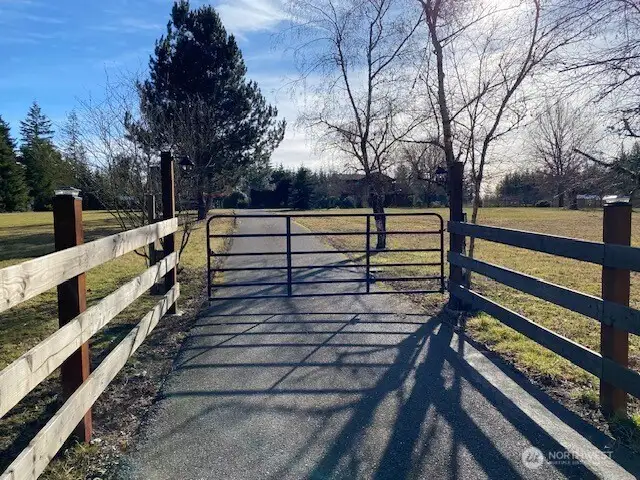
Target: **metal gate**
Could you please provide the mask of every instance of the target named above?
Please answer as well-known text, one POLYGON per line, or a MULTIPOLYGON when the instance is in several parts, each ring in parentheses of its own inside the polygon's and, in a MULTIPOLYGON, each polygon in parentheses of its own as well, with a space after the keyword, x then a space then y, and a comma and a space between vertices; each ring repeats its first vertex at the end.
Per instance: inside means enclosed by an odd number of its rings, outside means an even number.
POLYGON ((385 213, 386 223, 396 217, 411 217, 434 220, 437 228, 422 230, 390 230, 379 232, 372 228, 375 224, 375 214, 339 214, 224 214, 212 216, 207 222, 206 228, 207 242, 207 275, 209 300, 251 299, 376 294, 391 294, 395 293, 412 294, 443 293, 445 289, 444 264, 444 223, 442 217, 435 213, 385 213), (235 221, 245 219, 277 219, 282 222, 282 231, 277 232, 229 234, 211 233, 212 220, 231 217, 235 221), (292 226, 297 218, 309 218, 358 217, 363 219, 366 226, 365 231, 336 231, 330 232, 292 231, 292 226), (267 251, 215 252, 211 247, 211 239, 268 238, 285 238, 282 251, 267 251), (352 249, 296 250, 292 248, 292 238, 306 236, 362 236, 363 242, 362 248, 352 249), (387 246, 392 236, 415 235, 423 239, 435 236, 437 247, 421 248, 387 248, 379 251, 372 247, 372 237, 377 238, 378 233, 387 233, 387 246), (285 279, 281 281, 253 282, 227 282, 213 285, 213 277, 216 272, 268 272, 279 272, 285 279), (361 277, 345 279, 305 280, 294 279, 294 271, 342 269, 346 268, 362 271, 361 277), (321 254, 364 255, 364 263, 326 264, 317 264, 299 265, 293 260, 300 256, 321 254), (408 253, 411 252, 421 253, 432 252, 439 254, 439 261, 404 262, 400 263, 375 263, 376 255, 381 254, 408 253), (212 295, 214 288, 255 287, 277 287, 286 287, 286 293, 263 295, 259 294, 226 296, 212 295), (325 292, 304 293, 295 291, 294 286, 306 285, 337 284, 338 283, 365 284, 365 291, 325 292), (376 277, 379 269, 401 267, 439 267, 438 275, 413 275, 401 277, 376 277), (266 257, 285 256, 285 265, 253 266, 226 266, 229 257, 266 257), (416 288, 400 291, 372 289, 371 285, 377 282, 402 282, 435 282, 437 288, 416 288))

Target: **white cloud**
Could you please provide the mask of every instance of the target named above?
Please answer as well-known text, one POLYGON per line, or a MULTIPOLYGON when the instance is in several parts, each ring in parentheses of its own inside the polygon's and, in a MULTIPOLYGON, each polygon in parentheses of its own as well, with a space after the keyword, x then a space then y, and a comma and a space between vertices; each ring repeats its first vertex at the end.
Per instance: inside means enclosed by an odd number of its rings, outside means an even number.
POLYGON ((282 2, 277 0, 222 0, 214 6, 219 14, 226 29, 239 37, 243 37, 246 33, 271 30, 281 22, 288 18, 282 7, 282 2))

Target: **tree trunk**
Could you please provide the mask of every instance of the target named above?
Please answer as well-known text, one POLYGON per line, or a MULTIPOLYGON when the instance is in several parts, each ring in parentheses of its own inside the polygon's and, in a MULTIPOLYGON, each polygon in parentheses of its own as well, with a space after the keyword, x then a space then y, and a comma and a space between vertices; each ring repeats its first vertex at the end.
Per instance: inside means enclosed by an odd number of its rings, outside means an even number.
POLYGON ((560 208, 564 208, 565 204, 565 197, 564 188, 561 186, 559 186, 558 189, 558 207, 560 208))
POLYGON ((571 193, 571 202, 569 208, 572 210, 578 210, 578 202, 577 195, 576 191, 572 190, 571 193))
POLYGON ((208 211, 206 194, 203 192, 198 192, 198 206, 197 217, 198 221, 206 219, 206 216, 208 211))
POLYGON ((376 250, 384 250, 386 247, 386 217, 384 209, 384 196, 372 191, 371 198, 371 205, 374 215, 375 223, 377 234, 376 250))
POLYGON ((197 202, 198 207, 197 216, 198 221, 205 220, 210 209, 212 205, 211 192, 212 175, 209 172, 205 175, 201 175, 199 179, 197 195, 198 195, 197 202))

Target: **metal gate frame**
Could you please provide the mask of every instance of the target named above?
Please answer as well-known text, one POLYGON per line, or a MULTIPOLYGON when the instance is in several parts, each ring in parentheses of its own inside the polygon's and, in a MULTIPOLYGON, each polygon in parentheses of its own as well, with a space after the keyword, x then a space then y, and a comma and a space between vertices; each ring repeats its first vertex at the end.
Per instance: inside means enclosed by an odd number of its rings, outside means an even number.
POLYGON ((371 264, 371 254, 379 251, 371 248, 371 236, 379 233, 371 230, 371 220, 376 214, 337 213, 319 214, 220 214, 211 216, 206 223, 207 247, 207 283, 209 300, 227 300, 333 296, 379 294, 414 294, 445 293, 444 256, 444 221, 440 214, 428 212, 412 212, 410 213, 384 213, 385 217, 429 217, 439 219, 439 230, 409 231, 385 231, 386 235, 438 235, 440 239, 440 248, 390 249, 381 250, 385 253, 410 252, 440 252, 440 262, 428 262, 371 264), (237 271, 287 271, 287 282, 240 282, 217 284, 216 288, 275 286, 287 286, 287 294, 267 295, 223 296, 212 297, 212 276, 214 272, 237 271), (246 218, 275 218, 285 220, 285 229, 284 233, 211 234, 211 221, 221 218, 241 219, 246 218), (278 252, 252 252, 216 253, 211 248, 209 239, 216 238, 230 239, 239 238, 266 238, 269 237, 286 237, 286 250, 278 252), (293 233, 291 229, 292 219, 309 218, 353 217, 366 218, 366 231, 330 232, 303 232, 293 233), (291 245, 291 237, 316 236, 352 236, 361 235, 365 236, 365 250, 339 250, 293 251, 291 245), (212 269, 212 258, 240 256, 271 256, 274 255, 286 255, 286 266, 250 267, 216 267, 212 269), (365 254, 365 264, 331 265, 309 265, 293 266, 293 255, 326 254, 337 254, 365 254), (365 278, 301 281, 293 280, 293 270, 334 269, 340 268, 364 268, 365 278), (371 269, 377 266, 390 267, 417 266, 440 266, 440 276, 388 277, 374 278, 371 269), (366 292, 340 292, 294 293, 293 285, 334 284, 336 283, 366 283, 366 292), (427 289, 396 291, 371 291, 371 284, 378 282, 420 281, 439 280, 440 289, 427 289))

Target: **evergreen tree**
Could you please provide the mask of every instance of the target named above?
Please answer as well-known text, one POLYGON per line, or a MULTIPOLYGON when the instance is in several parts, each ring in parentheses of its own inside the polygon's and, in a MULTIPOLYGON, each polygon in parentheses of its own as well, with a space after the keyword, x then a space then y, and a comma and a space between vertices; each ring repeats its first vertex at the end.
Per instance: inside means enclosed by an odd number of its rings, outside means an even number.
POLYGON ((51 141, 53 135, 52 124, 48 117, 42 113, 41 109, 37 101, 34 101, 29 109, 27 116, 20 124, 21 139, 23 144, 31 144, 36 140, 44 140, 51 141))
POLYGON ((271 174, 271 183, 273 186, 273 191, 272 200, 267 207, 271 208, 284 207, 288 206, 289 196, 290 198, 291 187, 293 180, 293 175, 291 171, 284 169, 283 165, 279 165, 271 174))
POLYGON ((311 172, 306 168, 301 166, 297 171, 292 184, 289 199, 289 205, 291 208, 305 210, 310 208, 313 191, 313 185, 311 177, 311 172))
POLYGON ((24 175, 24 169, 20 164, 16 163, 15 148, 15 143, 11 137, 9 125, 0 117, 0 212, 4 212, 21 211, 26 209, 28 205, 28 189, 24 175))
POLYGON ((54 189, 63 186, 70 186, 73 182, 73 171, 68 163, 64 161, 60 153, 55 147, 52 142, 53 131, 51 127, 51 122, 41 110, 38 104, 34 102, 28 111, 26 119, 20 123, 22 140, 21 149, 21 160, 26 168, 26 176, 33 202, 34 211, 50 210, 54 189))
POLYGON ((157 146, 171 144, 190 154, 195 166, 193 174, 198 176, 197 187, 198 214, 202 219, 210 207, 211 192, 235 186, 229 184, 237 181, 247 167, 256 162, 265 162, 284 137, 285 122, 276 122, 277 110, 266 103, 256 83, 245 80, 246 68, 239 48, 233 35, 228 35, 215 9, 207 5, 192 11, 187 0, 174 3, 166 35, 157 40, 154 54, 150 61, 150 78, 139 86, 141 100, 142 126, 136 125, 132 132, 142 138, 153 137, 157 146), (186 123, 189 129, 178 128, 186 123))

